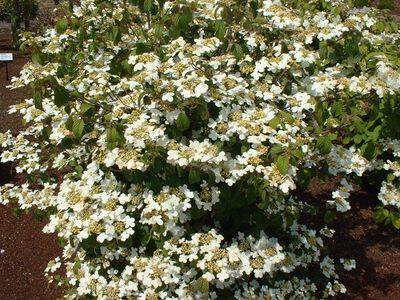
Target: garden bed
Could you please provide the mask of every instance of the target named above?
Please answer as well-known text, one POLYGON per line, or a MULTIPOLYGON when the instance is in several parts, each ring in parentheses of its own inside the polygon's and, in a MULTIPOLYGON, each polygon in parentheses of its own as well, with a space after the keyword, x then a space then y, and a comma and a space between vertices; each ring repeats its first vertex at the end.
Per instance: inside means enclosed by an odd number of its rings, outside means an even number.
MULTIPOLYGON (((0 289, 0 299, 56 299, 60 294, 53 286, 49 286, 43 272, 49 260, 54 257, 61 254, 61 250, 58 246, 56 242, 55 236, 43 234, 41 231, 46 221, 38 222, 34 217, 33 213, 16 216, 12 213, 11 207, 0 206, 0 266, 0 280, 1 284, 0 289)), ((15 103, 29 95, 29 91, 23 89, 13 90, 6 89, 7 82, 5 76, 5 67, 2 65, 0 73, 0 133, 9 130, 15 133, 22 128, 21 121, 14 115, 8 115, 7 111, 9 105, 15 103)), ((18 180, 17 176, 12 171, 11 165, 0 164, 0 185, 10 182, 18 180)), ((27 61, 26 57, 14 52, 14 60, 9 66, 10 75, 17 75, 19 71, 27 61)))

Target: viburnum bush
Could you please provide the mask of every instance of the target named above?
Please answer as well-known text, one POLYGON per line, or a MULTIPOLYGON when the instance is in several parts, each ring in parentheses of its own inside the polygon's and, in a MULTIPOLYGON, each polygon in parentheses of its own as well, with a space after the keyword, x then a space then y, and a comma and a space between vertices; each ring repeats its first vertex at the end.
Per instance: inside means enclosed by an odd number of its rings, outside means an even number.
POLYGON ((46 271, 49 278, 65 286, 68 298, 131 299, 272 299, 328 297, 347 291, 337 274, 355 267, 354 259, 339 257, 324 245, 334 234, 328 223, 335 211, 345 212, 350 209, 349 196, 358 186, 368 183, 382 204, 377 213, 378 220, 400 227, 400 121, 399 24, 372 8, 358 8, 347 0, 280 1, 212 0, 144 1, 130 0, 83 0, 71 13, 58 21, 56 28, 24 40, 23 47, 32 50, 32 60, 12 82, 12 88, 30 86, 34 97, 12 107, 9 111, 22 113, 26 129, 14 137, 9 133, 0 134, 1 162, 15 162, 17 172, 27 174, 26 184, 2 186, 0 196, 2 204, 17 203, 21 209, 34 208, 50 217, 44 232, 57 233, 64 254, 50 262, 46 271), (311 179, 316 177, 338 181, 330 199, 321 198, 319 207, 309 202, 304 192, 311 179), (307 221, 315 215, 322 221, 318 226, 307 221))

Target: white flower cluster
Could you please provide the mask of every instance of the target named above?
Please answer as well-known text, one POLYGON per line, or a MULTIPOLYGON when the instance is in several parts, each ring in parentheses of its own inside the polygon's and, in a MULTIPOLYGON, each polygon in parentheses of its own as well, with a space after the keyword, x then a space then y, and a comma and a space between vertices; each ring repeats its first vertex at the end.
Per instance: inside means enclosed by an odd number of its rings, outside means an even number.
POLYGON ((346 179, 344 178, 340 181, 341 187, 338 189, 332 192, 332 198, 334 199, 327 202, 335 206, 337 211, 341 212, 345 212, 351 209, 350 204, 346 199, 350 197, 350 192, 354 190, 352 184, 348 183, 346 179))
POLYGON ((392 158, 387 160, 380 162, 379 167, 385 170, 389 173, 387 181, 383 181, 378 195, 378 199, 386 206, 391 206, 395 207, 400 208, 400 188, 399 184, 400 180, 400 140, 391 140, 389 141, 381 141, 385 148, 385 150, 391 153, 392 158))

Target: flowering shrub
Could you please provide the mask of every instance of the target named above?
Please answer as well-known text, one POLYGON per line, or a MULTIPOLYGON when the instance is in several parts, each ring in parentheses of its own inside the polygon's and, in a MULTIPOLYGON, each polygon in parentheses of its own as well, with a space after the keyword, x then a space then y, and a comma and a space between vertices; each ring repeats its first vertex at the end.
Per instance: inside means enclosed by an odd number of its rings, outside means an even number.
POLYGON ((83 0, 71 13, 58 21, 56 28, 47 30, 43 35, 27 39, 23 44, 33 50, 32 60, 12 82, 12 87, 31 86, 34 97, 12 107, 10 112, 21 112, 27 128, 17 136, 6 133, 0 136, 2 162, 16 162, 17 172, 28 174, 27 184, 2 186, 0 196, 1 204, 16 203, 23 209, 35 208, 50 215, 43 232, 56 232, 63 247, 63 256, 50 262, 46 271, 49 277, 66 286, 68 297, 96 297, 100 299, 201 299, 271 299, 329 297, 346 291, 337 274, 355 267, 354 259, 337 257, 323 245, 335 232, 324 224, 319 228, 310 227, 305 220, 317 210, 301 195, 312 177, 340 178, 330 199, 322 199, 326 223, 335 211, 344 212, 350 209, 349 194, 366 178, 379 192, 377 196, 382 203, 380 218, 400 227, 397 210, 400 206, 400 107, 399 41, 398 24, 371 8, 359 8, 344 0, 281 1, 209 0, 163 1, 83 0), (57 271, 63 266, 66 270, 64 277, 57 271))

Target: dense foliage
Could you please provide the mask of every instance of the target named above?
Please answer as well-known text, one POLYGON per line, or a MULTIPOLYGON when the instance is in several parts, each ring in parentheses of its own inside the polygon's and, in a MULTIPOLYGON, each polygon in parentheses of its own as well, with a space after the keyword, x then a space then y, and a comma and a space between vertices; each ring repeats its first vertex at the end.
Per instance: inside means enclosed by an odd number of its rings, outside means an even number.
POLYGON ((25 19, 30 19, 36 14, 37 10, 37 4, 35 0, 0 0, 0 20, 4 21, 8 21, 14 18, 18 18, 21 22, 25 19))
POLYGON ((58 21, 56 27, 39 36, 25 39, 23 46, 33 50, 32 60, 12 82, 12 87, 31 86, 34 97, 12 107, 10 111, 22 113, 27 128, 16 136, 0 134, 1 162, 17 162, 16 172, 28 174, 27 184, 5 185, 0 190, 0 203, 17 203, 21 209, 36 208, 50 216, 44 231, 57 233, 64 248, 63 256, 50 262, 47 271, 49 276, 67 286, 70 298, 90 296, 102 299, 232 299, 283 299, 333 296, 346 291, 337 274, 355 267, 353 259, 338 257, 323 245, 335 234, 326 224, 316 229, 305 222, 313 215, 327 223, 336 212, 348 212, 350 193, 360 185, 367 184, 383 204, 377 215, 379 220, 400 227, 400 123, 399 24, 370 8, 357 8, 351 1, 331 0, 292 1, 200 0, 159 1, 83 0, 71 13, 58 21), (319 208, 308 202, 304 193, 311 177, 337 180, 331 199, 322 199, 319 208), (67 270, 64 277, 58 271, 61 266, 67 270))
POLYGON ((37 15, 38 6, 36 0, 0 0, 0 21, 6 21, 11 23, 12 35, 12 40, 13 46, 18 46, 18 31, 23 23, 26 29, 29 27, 30 21, 32 19, 37 15))

